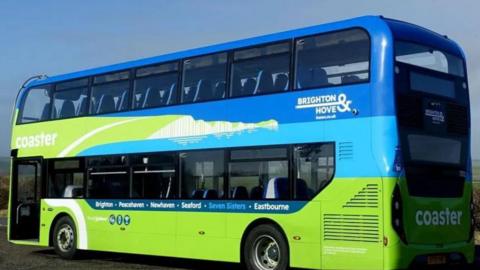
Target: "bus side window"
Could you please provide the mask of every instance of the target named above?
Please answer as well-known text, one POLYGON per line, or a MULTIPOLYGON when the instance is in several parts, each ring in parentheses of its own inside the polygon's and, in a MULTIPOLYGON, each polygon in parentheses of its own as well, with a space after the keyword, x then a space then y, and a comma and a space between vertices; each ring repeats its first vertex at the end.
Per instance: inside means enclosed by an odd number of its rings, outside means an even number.
POLYGON ((227 53, 219 53, 185 60, 183 64, 183 77, 181 102, 184 103, 205 101, 210 100, 221 99, 225 97, 225 83, 227 67, 227 53))
POLYGON ((86 108, 88 93, 88 78, 78 80, 61 83, 56 85, 54 94, 53 95, 53 99, 54 111, 58 113, 52 115, 52 119, 56 119, 69 118, 77 116, 83 116, 86 112, 86 108))
POLYGON ((133 107, 135 109, 157 107, 171 105, 176 103, 178 74, 178 62, 173 62, 154 66, 141 68, 136 71, 136 78, 134 82, 133 107))
POLYGON ((212 151, 196 151, 180 153, 180 164, 182 179, 182 198, 187 199, 221 199, 225 198, 224 189, 224 151, 220 150, 216 150, 212 151))
POLYGON ((116 73, 103 75, 94 77, 94 85, 91 92, 91 101, 90 114, 97 114, 117 112, 126 110, 128 108, 129 86, 130 84, 128 80, 130 72, 126 71, 116 73))
POLYGON ((136 155, 132 156, 132 161, 133 167, 132 174, 132 198, 157 199, 173 199, 178 197, 177 176, 175 163, 176 155, 169 153, 157 153, 159 154, 143 155, 136 155))
POLYGON ((322 34, 314 36, 302 38, 296 40, 296 64, 295 89, 303 89, 368 81, 369 77, 369 57, 370 43, 368 35, 365 31, 358 29, 352 29, 338 32, 322 34))
POLYGON ((127 156, 122 155, 120 156, 110 156, 90 158, 88 160, 88 171, 87 194, 87 198, 102 199, 122 199, 130 197, 130 180, 128 162, 127 156))
POLYGON ((284 42, 275 44, 240 50, 234 52, 234 60, 232 66, 232 79, 230 93, 232 97, 262 94, 285 91, 288 90, 290 58, 290 42, 284 42))
POLYGON ((335 162, 334 147, 333 143, 323 143, 318 144, 310 144, 295 146, 294 151, 294 157, 296 166, 295 195, 295 199, 303 200, 307 200, 311 199, 331 181, 334 175, 335 162))
POLYGON ((56 160, 50 162, 50 173, 48 178, 47 187, 47 198, 82 198, 84 195, 84 175, 83 160, 79 159, 70 159, 66 160, 56 160))
POLYGON ((288 178, 288 174, 289 168, 287 156, 287 149, 283 147, 276 147, 274 148, 257 148, 232 150, 230 153, 229 174, 230 188, 230 198, 237 200, 262 200, 267 199, 286 200, 290 199, 290 182, 288 178))
POLYGON ((22 101, 19 116, 19 123, 28 123, 47 120, 51 119, 51 88, 53 88, 49 85, 47 86, 39 87, 28 89, 22 101))

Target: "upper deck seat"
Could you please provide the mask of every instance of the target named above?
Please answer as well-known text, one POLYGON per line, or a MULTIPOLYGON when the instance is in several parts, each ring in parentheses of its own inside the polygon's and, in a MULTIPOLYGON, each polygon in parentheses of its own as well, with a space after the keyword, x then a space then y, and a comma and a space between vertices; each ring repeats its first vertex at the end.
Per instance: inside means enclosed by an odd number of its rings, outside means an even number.
POLYGON ((41 119, 38 120, 42 120, 41 121, 50 119, 50 116, 52 116, 52 120, 53 119, 57 118, 57 112, 55 108, 56 107, 52 108, 52 112, 50 112, 51 106, 50 108, 50 103, 46 103, 48 104, 45 104, 43 110, 42 109, 41 119))
POLYGON ((208 100, 212 99, 213 90, 212 87, 210 80, 201 79, 197 84, 197 88, 193 101, 195 102, 208 100))
POLYGON ((274 85, 274 89, 278 91, 281 90, 283 91, 288 90, 288 85, 289 79, 287 75, 285 74, 278 74, 275 79, 274 85))
POLYGON ((361 81, 361 80, 358 76, 354 75, 345 75, 347 76, 342 76, 341 79, 342 84, 353 83, 361 81))
POLYGON ((173 96, 173 94, 176 90, 176 83, 172 83, 172 84, 165 94, 164 98, 166 97, 164 104, 165 105, 169 105, 174 103, 176 101, 172 98, 173 96))
POLYGON ((75 112, 75 108, 74 103, 70 100, 64 100, 64 101, 61 108, 59 116, 61 118, 68 118, 76 116, 75 112))
POLYGON ((248 78, 244 83, 242 89, 242 95, 251 95, 254 93, 257 83, 256 79, 252 78, 248 78))
POLYGON ((96 112, 98 114, 109 112, 112 112, 116 110, 115 102, 113 96, 107 94, 101 96, 96 112))
POLYGON ((195 85, 196 86, 191 86, 187 92, 187 88, 184 88, 183 92, 182 103, 188 103, 193 102, 195 96, 197 91, 197 86, 195 85))
POLYGON ((225 81, 220 81, 216 83, 213 95, 213 99, 221 99, 225 98, 225 91, 226 85, 225 81))
POLYGON ((304 67, 298 72, 297 87, 300 88, 309 88, 322 86, 329 85, 328 78, 328 76, 326 72, 323 68, 319 67, 304 67))
POLYGON ((273 81, 272 74, 270 71, 266 70, 261 70, 258 74, 256 80, 257 83, 255 89, 253 93, 253 95, 268 93, 272 92, 275 90, 273 86, 273 81))
POLYGON ((161 99, 159 91, 152 88, 148 88, 146 93, 145 96, 144 102, 143 103, 142 108, 147 108, 152 107, 159 106, 161 102, 161 99))
POLYGON ((86 113, 87 107, 88 98, 82 96, 80 100, 80 104, 77 108, 76 113, 77 116, 80 116, 86 113))
POLYGON ((264 191, 264 198, 266 199, 270 199, 285 200, 289 198, 289 183, 288 178, 284 177, 276 177, 269 180, 267 186, 264 191))

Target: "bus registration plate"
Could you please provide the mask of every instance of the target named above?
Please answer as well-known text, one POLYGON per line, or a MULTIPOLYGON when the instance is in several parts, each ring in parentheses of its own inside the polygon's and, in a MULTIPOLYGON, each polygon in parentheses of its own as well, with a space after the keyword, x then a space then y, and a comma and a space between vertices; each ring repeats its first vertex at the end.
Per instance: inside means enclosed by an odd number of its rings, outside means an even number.
POLYGON ((430 255, 432 256, 428 256, 427 260, 427 264, 429 265, 433 265, 446 264, 446 262, 447 260, 445 255, 430 255))

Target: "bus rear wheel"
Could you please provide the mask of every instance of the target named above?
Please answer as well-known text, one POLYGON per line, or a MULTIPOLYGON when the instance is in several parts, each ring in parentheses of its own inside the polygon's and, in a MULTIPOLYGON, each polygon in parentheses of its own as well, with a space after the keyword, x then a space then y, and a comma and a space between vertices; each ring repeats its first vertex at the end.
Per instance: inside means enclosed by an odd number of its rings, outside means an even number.
POLYGON ((245 240, 244 248, 243 252, 245 265, 248 270, 287 270, 289 263, 289 255, 287 243, 282 233, 276 228, 278 227, 268 224, 263 224, 252 229, 245 240))
POLYGON ((64 216, 57 221, 54 228, 53 241, 55 252, 61 257, 65 259, 73 259, 77 253, 77 249, 76 230, 75 225, 71 218, 64 216))

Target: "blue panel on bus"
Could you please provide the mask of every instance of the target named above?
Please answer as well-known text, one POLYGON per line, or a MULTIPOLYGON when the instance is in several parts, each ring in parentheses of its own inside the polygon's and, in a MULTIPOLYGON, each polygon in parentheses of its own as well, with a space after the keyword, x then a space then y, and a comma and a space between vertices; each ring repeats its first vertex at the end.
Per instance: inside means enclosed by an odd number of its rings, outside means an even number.
POLYGON ((86 199, 87 203, 94 209, 99 210, 110 210, 147 211, 172 211, 195 212, 220 212, 243 213, 255 213, 278 214, 287 214, 294 213, 302 209, 308 203, 305 201, 239 201, 215 200, 138 200, 124 199, 126 200, 98 199, 86 199))

